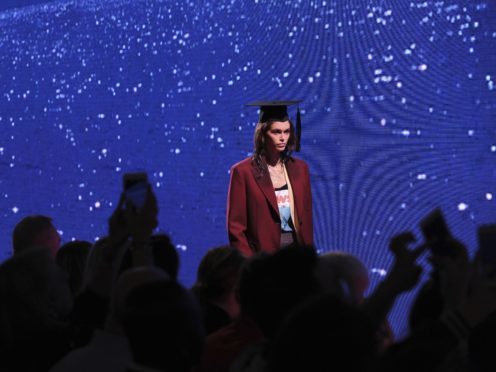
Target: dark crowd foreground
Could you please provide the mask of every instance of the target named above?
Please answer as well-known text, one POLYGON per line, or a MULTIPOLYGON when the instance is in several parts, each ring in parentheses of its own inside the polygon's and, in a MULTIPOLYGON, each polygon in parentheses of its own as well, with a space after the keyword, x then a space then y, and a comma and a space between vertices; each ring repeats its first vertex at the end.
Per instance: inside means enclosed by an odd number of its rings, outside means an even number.
POLYGON ((138 210, 122 198, 108 222, 108 236, 93 244, 77 241, 60 246, 60 238, 50 218, 43 216, 28 216, 18 223, 13 232, 13 256, 0 266, 0 371, 129 371, 203 372, 254 371, 263 372, 324 371, 495 371, 496 365, 493 360, 496 342, 496 285, 494 267, 477 257, 471 261, 463 244, 452 237, 443 242, 443 250, 431 249, 440 242, 418 245, 410 231, 391 238, 390 249, 394 262, 387 275, 370 296, 363 297, 368 285, 368 270, 355 256, 336 251, 317 256, 313 247, 289 246, 272 255, 260 253, 249 259, 227 246, 210 249, 200 263, 194 288, 186 289, 177 280, 179 258, 168 236, 152 234, 157 225, 157 201, 149 188, 144 207, 138 210), (399 295, 417 288, 422 270, 416 260, 422 255, 428 255, 431 264, 429 278, 421 287, 409 314, 410 334, 404 339, 396 342, 387 321, 387 315, 399 295))

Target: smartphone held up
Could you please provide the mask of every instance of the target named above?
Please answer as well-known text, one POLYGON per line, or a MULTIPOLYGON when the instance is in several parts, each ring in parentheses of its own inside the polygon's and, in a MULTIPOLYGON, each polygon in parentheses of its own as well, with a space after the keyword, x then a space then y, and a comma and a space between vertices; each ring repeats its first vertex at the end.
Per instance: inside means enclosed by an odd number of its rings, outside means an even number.
POLYGON ((143 172, 137 173, 128 173, 124 174, 123 178, 123 182, 124 192, 126 203, 130 204, 133 208, 138 209, 142 209, 145 204, 149 187, 148 179, 147 174, 143 172))

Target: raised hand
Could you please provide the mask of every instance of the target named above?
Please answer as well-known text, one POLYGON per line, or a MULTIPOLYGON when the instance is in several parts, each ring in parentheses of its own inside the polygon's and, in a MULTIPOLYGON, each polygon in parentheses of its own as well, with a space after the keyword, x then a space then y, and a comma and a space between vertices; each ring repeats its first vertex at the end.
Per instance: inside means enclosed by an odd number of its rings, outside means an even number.
POLYGON ((102 247, 103 258, 108 262, 112 262, 119 253, 120 248, 129 236, 129 233, 126 220, 124 207, 125 199, 124 194, 121 194, 119 201, 108 221, 108 235, 107 242, 102 247))
POLYGON ((151 186, 148 186, 145 202, 142 208, 136 208, 130 203, 126 201, 125 215, 125 219, 128 231, 135 246, 145 244, 149 241, 154 229, 158 226, 158 209, 157 200, 152 190, 151 186))
POLYGON ((420 266, 416 262, 416 260, 425 249, 424 245, 414 249, 409 249, 409 245, 417 240, 411 232, 404 232, 392 238, 389 247, 395 258, 392 268, 387 278, 386 279, 397 292, 402 292, 410 290, 418 283, 422 270, 420 266))
POLYGON ((413 234, 409 232, 405 232, 392 238, 390 245, 390 250, 393 254, 395 259, 392 267, 385 279, 380 283, 372 294, 365 302, 363 306, 379 329, 383 324, 386 317, 397 297, 403 292, 411 289, 418 283, 422 271, 421 267, 417 265, 416 260, 425 249, 425 246, 421 246, 415 249, 408 249, 409 245, 415 241, 413 234))

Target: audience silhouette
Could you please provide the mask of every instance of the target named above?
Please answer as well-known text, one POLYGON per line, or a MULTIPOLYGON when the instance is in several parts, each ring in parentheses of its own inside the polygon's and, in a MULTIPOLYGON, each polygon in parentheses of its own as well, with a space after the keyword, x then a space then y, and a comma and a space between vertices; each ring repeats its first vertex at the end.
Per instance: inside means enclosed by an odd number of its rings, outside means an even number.
POLYGON ((413 233, 405 232, 391 238, 389 248, 394 261, 384 278, 369 295, 365 295, 369 284, 368 269, 357 257, 342 251, 328 251, 318 256, 314 247, 291 245, 272 254, 262 252, 246 260, 235 248, 226 246, 209 249, 199 265, 196 282, 189 291, 178 282, 179 256, 169 236, 152 234, 159 222, 157 198, 148 184, 141 209, 133 206, 123 193, 108 222, 108 234, 94 243, 74 241, 60 247, 60 237, 50 217, 37 215, 24 217, 13 229, 13 256, 0 264, 0 371, 46 371, 201 372, 382 371, 450 371, 485 372, 494 370, 493 353, 496 330, 496 307, 495 264, 479 253, 470 260, 466 247, 452 236, 416 243, 413 233), (395 341, 387 320, 390 310, 401 294, 418 289, 416 298, 407 316, 411 331, 403 339, 395 341), (429 267, 420 267, 419 257, 428 255, 429 267), (420 282, 422 270, 430 271, 426 281, 420 282))

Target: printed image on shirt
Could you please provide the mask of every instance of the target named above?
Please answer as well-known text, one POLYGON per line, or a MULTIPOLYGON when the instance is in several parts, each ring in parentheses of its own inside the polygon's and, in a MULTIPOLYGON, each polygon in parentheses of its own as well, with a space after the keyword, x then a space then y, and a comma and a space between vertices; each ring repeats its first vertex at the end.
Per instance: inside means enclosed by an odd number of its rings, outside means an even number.
POLYGON ((288 187, 286 183, 283 187, 275 189, 275 191, 279 212, 281 220, 281 230, 289 232, 293 230, 291 226, 292 225, 291 216, 290 203, 288 187))

